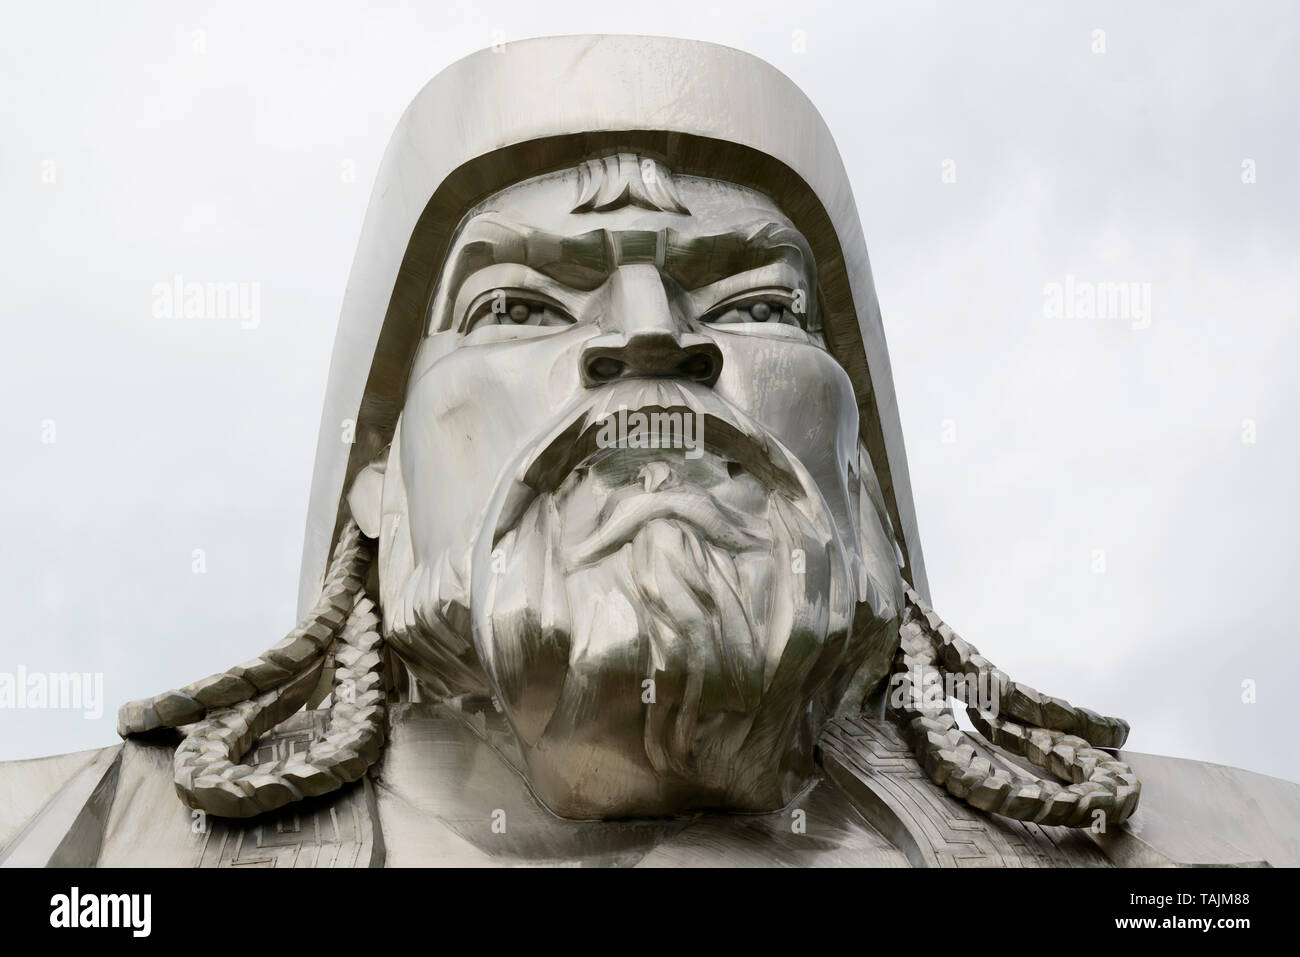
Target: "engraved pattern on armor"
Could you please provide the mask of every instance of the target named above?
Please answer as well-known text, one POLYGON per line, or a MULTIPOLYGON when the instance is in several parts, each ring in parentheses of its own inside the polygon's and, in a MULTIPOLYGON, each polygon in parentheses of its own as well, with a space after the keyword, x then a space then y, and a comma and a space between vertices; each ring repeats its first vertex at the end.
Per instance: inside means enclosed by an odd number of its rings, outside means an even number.
MULTIPOLYGON (((205 868, 258 867, 304 868, 344 868, 374 866, 376 859, 377 837, 369 805, 371 798, 362 782, 325 797, 296 804, 248 822, 211 816, 196 866, 205 868)), ((283 762, 306 754, 315 740, 326 731, 329 722, 327 710, 302 713, 261 738, 247 759, 252 763, 283 762)))
POLYGON ((934 867, 1045 867, 1105 865, 1104 857, 1090 842, 1064 827, 1045 827, 1027 822, 987 816, 948 795, 944 789, 930 781, 919 766, 906 741, 890 723, 859 717, 846 717, 830 722, 820 741, 824 762, 841 764, 869 789, 919 845, 923 864, 934 867))

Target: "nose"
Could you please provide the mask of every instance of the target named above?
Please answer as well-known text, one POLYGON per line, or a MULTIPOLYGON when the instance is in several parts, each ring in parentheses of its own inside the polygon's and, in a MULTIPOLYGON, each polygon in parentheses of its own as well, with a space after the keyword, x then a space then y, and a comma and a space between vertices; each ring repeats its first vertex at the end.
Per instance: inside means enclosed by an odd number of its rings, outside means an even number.
POLYGON ((593 387, 626 377, 665 377, 680 378, 712 386, 720 373, 723 361, 721 351, 709 338, 691 331, 690 322, 674 305, 674 298, 669 283, 656 267, 648 264, 621 266, 609 280, 601 324, 603 333, 589 340, 580 355, 581 373, 584 385, 593 387))

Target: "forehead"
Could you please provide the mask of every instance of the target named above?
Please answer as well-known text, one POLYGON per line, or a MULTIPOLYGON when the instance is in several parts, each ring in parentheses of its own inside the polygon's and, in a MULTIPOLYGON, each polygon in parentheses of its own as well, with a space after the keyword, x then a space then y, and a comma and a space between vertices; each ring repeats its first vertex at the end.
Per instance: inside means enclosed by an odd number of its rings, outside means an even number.
POLYGON ((464 220, 464 232, 477 218, 505 219, 554 234, 576 236, 596 228, 617 229, 672 229, 697 233, 729 231, 761 218, 793 229, 793 225, 770 198, 754 190, 725 181, 703 177, 667 174, 661 167, 647 162, 630 176, 651 182, 650 193, 661 200, 660 205, 671 206, 676 198, 684 211, 645 208, 634 198, 622 203, 596 202, 587 172, 579 167, 528 179, 498 192, 471 210, 464 220))

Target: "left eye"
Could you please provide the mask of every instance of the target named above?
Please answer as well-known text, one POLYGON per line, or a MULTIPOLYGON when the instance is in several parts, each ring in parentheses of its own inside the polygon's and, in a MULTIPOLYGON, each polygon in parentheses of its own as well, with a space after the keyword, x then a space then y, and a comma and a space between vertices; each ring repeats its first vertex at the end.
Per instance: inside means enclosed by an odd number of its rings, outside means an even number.
POLYGON ((510 298, 504 302, 504 309, 498 306, 493 306, 485 310, 473 321, 471 325, 540 326, 560 326, 572 324, 574 320, 555 307, 542 301, 520 298, 510 298))
POLYGON ((714 324, 745 323, 749 322, 774 324, 799 324, 797 318, 784 302, 773 299, 760 299, 725 308, 703 318, 704 322, 714 324))

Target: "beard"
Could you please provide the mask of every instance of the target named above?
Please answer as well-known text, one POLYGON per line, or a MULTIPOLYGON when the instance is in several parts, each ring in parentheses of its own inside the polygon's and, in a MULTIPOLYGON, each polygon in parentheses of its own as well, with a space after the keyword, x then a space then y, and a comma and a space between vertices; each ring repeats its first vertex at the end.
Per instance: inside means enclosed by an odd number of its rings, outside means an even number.
MULTIPOLYGON (((445 556, 415 568, 402 589, 394 646, 414 666, 454 689, 489 686, 515 732, 534 792, 554 813, 571 818, 644 817, 701 808, 773 811, 794 799, 812 774, 815 735, 865 658, 881 673, 892 651, 879 615, 866 604, 856 538, 847 549, 805 470, 712 394, 668 383, 651 387, 657 393, 639 407, 687 410, 722 438, 699 452, 669 447, 590 448, 590 430, 603 412, 597 404, 535 448, 515 471, 507 470, 478 537, 469 577, 445 556)), ((611 388, 603 408, 628 397, 611 388)))

